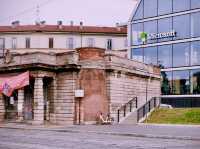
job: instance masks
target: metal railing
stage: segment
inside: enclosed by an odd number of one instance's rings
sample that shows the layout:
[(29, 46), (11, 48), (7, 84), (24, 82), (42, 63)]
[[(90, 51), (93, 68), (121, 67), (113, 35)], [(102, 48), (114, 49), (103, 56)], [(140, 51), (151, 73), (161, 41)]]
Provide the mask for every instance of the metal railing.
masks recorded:
[(134, 108), (137, 108), (138, 103), (137, 102), (137, 97), (132, 98), (129, 102), (128, 102), (120, 107), (117, 111), (117, 122), (119, 123), (121, 118), (127, 117), (126, 116), (127, 114), (133, 111)]
[(157, 107), (159, 107), (160, 103), (160, 97), (152, 97), (154, 98), (150, 98), (152, 99), (150, 100), (142, 106), (141, 107), (137, 109), (137, 122), (139, 122), (142, 118), (146, 118), (148, 113), (152, 111), (151, 110)]

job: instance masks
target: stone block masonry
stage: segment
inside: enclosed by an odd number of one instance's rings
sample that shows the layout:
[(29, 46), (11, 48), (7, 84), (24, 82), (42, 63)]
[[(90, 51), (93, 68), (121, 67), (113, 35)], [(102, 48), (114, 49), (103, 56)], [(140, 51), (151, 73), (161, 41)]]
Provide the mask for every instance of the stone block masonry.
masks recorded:
[(0, 94), (0, 121), (1, 123), (4, 119), (5, 115), (5, 108), (4, 99), (2, 94)]
[(57, 87), (56, 92), (57, 96), (54, 102), (55, 110), (56, 123), (59, 124), (73, 124), (74, 122), (75, 108), (74, 110), (75, 104), (75, 102), (74, 91), (76, 87), (76, 81), (77, 77), (76, 73), (72, 72), (64, 72), (57, 75)]
[[(27, 106), (24, 101), (24, 97), (29, 98), (25, 100), (30, 102), (29, 107), (23, 107), (23, 109), (31, 109), (32, 116), (30, 117), (32, 124), (44, 124), (46, 120), (51, 123), (63, 125), (96, 123), (97, 120), (101, 112), (105, 116), (110, 113), (114, 117), (116, 118), (117, 109), (135, 97), (138, 97), (138, 106), (143, 105), (146, 101), (146, 93), (149, 100), (153, 97), (160, 97), (160, 72), (159, 68), (124, 58), (105, 51), (105, 49), (87, 47), (85, 48), (81, 48), (74, 51), (57, 54), (37, 52), (22, 54), (11, 54), (14, 60), (7, 64), (1, 57), (0, 60), (0, 77), (10, 77), (16, 75), (14, 72), (29, 70), (31, 75), (30, 79), (32, 83), (30, 96), (27, 96), (27, 93), (23, 91), (23, 89), (18, 90), (17, 104)], [(4, 120), (6, 112), (4, 103), (4, 99), (2, 95), (0, 95), (0, 120)], [(84, 90), (84, 97), (75, 97), (75, 90)], [(18, 118), (17, 119), (21, 121), (25, 120), (22, 114), (24, 111), (17, 109)], [(148, 91), (146, 92), (146, 87), (148, 88)], [(37, 62), (35, 59), (37, 56)]]

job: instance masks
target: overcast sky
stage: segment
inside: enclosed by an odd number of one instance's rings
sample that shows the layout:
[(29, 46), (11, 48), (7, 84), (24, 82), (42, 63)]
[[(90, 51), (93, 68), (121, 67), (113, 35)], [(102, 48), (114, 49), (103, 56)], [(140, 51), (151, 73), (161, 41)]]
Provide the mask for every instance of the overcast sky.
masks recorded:
[(11, 22), (15, 20), (19, 20), (21, 24), (34, 24), (37, 17), (37, 5), (39, 5), (40, 11), (39, 15), (41, 20), (45, 20), (49, 24), (56, 24), (58, 20), (62, 20), (64, 24), (69, 24), (70, 21), (73, 20), (75, 24), (79, 24), (80, 21), (83, 21), (84, 25), (110, 26), (115, 26), (116, 22), (127, 22), (128, 19), (135, 6), (135, 0), (0, 0), (0, 25), (10, 25)]

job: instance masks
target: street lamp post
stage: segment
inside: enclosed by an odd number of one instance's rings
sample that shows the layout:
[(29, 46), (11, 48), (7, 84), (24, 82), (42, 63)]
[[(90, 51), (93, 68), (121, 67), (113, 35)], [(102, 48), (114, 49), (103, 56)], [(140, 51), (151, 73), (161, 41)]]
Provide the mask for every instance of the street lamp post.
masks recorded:
[(146, 74), (147, 78), (146, 76), (146, 99), (145, 108), (144, 106), (145, 110), (145, 119), (147, 123), (147, 114), (148, 112), (146, 110), (147, 110), (146, 106), (147, 108), (148, 98), (148, 86), (150, 82), (151, 78), (150, 74), (147, 70)]

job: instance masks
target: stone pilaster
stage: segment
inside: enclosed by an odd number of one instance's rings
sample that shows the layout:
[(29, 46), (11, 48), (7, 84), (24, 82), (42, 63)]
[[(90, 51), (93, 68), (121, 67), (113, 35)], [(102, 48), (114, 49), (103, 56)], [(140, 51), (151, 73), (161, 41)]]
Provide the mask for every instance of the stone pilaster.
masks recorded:
[(37, 124), (43, 124), (44, 122), (44, 102), (43, 87), (43, 79), (41, 78), (35, 78), (34, 89), (34, 120), (33, 120), (34, 122), (32, 123)]
[(0, 94), (0, 121), (1, 123), (4, 119), (5, 114), (5, 110), (4, 99), (2, 94)]
[(24, 89), (20, 89), (19, 91), (18, 89), (18, 107), (17, 105), (18, 109), (17, 108), (18, 111), (18, 120), (21, 121), (23, 120), (23, 114), (24, 100)]
[(56, 124), (56, 109), (55, 111), (57, 104), (57, 79), (58, 78), (54, 77), (51, 83), (50, 92), (49, 99), (50, 97), (49, 104), (49, 109), (50, 119), (49, 121), (54, 124)]

